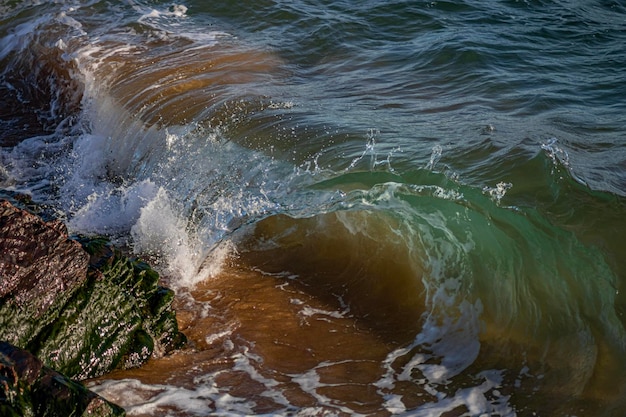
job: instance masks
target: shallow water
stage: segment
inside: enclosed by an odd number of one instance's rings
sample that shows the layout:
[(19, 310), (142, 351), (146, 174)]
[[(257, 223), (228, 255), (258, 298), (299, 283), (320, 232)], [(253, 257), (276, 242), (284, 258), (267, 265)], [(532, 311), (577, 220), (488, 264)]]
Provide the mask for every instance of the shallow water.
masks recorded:
[(566, 1), (430, 2), (201, 2), (169, 3), (156, 1), (39, 3), (26, 1), (0, 3), (0, 186), (25, 191), (64, 218), (73, 233), (103, 234), (152, 262), (176, 293), (179, 322), (191, 341), (189, 348), (135, 370), (118, 372), (90, 383), (93, 389), (125, 406), (130, 415), (534, 415), (621, 415), (626, 409), (624, 308), (626, 207), (626, 51), (626, 7), (618, 2), (600, 1), (585, 5)]

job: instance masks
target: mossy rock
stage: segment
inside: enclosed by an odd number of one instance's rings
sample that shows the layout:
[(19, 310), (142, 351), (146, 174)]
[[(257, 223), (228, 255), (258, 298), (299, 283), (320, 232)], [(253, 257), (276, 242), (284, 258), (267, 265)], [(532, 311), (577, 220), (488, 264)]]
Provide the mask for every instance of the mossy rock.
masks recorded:
[[(171, 308), (174, 292), (158, 285), (159, 275), (147, 263), (126, 256), (112, 247), (104, 237), (91, 238), (81, 237), (70, 240), (60, 222), (45, 222), (31, 213), (0, 202), (0, 252), (4, 247), (4, 262), (0, 262), (0, 338), (39, 356), (46, 365), (76, 379), (84, 379), (99, 376), (114, 369), (139, 366), (157, 352), (162, 355), (185, 344), (185, 337), (178, 330), (175, 314)], [(40, 240), (42, 230), (52, 239), (52, 243)], [(64, 265), (72, 265), (72, 275), (63, 269)], [(36, 247), (35, 255), (26, 250)], [(16, 222), (23, 221), (24, 227), (16, 226)]]
[(144, 262), (129, 258), (113, 250), (108, 260), (90, 271), (88, 282), (66, 305), (58, 320), (42, 333), (43, 344), (36, 351), (43, 361), (79, 380), (99, 376), (113, 369), (136, 367), (146, 362), (156, 351), (164, 353), (180, 347), (185, 343), (185, 336), (179, 333), (175, 314), (171, 309), (174, 292), (158, 285), (159, 275)]
[(41, 361), (28, 352), (4, 342), (0, 342), (0, 415), (9, 417), (18, 416), (49, 417), (70, 416), (120, 417), (125, 415), (124, 409), (109, 402), (90, 391), (82, 385), (43, 365)]

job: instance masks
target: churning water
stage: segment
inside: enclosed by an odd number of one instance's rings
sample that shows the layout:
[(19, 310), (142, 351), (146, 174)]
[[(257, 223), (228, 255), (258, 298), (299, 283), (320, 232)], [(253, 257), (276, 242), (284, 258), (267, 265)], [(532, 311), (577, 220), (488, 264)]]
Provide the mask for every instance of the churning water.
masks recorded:
[(130, 415), (456, 415), (623, 415), (626, 411), (626, 241), (626, 5), (620, 1), (329, 1), (127, 1), (66, 2), (2, 1), (0, 7), (0, 186), (28, 192), (63, 217), (73, 233), (103, 234), (153, 262), (177, 294), (178, 318), (191, 343), (185, 351), (154, 360), (139, 370), (117, 372), (91, 384), (93, 389), (124, 406)]

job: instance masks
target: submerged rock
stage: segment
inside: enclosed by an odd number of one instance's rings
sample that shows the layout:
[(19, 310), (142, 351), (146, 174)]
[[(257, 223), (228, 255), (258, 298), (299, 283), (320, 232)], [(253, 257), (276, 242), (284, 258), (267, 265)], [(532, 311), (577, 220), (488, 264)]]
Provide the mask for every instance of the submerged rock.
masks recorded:
[(159, 275), (145, 263), (126, 257), (110, 247), (106, 240), (82, 238), (78, 240), (69, 239), (65, 226), (59, 221), (45, 221), (31, 212), (17, 208), (7, 201), (0, 201), (0, 338), (29, 351), (41, 359), (44, 364), (72, 378), (83, 379), (99, 376), (114, 369), (139, 366), (152, 356), (166, 353), (182, 345), (185, 339), (178, 329), (175, 314), (171, 308), (174, 292), (158, 285)]
[(0, 416), (39, 416), (43, 417), (72, 416), (84, 416), (105, 417), (124, 416), (126, 412), (122, 408), (107, 401), (78, 383), (47, 367), (37, 358), (27, 351), (20, 349), (5, 342), (0, 342)]

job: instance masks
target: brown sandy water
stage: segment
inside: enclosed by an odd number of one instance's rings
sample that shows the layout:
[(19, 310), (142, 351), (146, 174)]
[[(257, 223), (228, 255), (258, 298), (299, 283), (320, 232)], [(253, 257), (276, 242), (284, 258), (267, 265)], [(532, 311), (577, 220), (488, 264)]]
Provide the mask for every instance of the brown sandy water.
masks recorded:
[[(546, 336), (523, 325), (507, 326), (488, 316), (481, 317), (477, 329), (472, 330), (472, 306), (454, 301), (454, 297), (442, 296), (429, 314), (423, 294), (425, 290), (414, 278), (421, 271), (407, 261), (406, 247), (394, 244), (394, 239), (375, 240), (400, 226), (392, 218), (371, 220), (356, 235), (347, 227), (368, 219), (367, 212), (328, 214), (303, 220), (274, 215), (260, 222), (238, 242), (238, 252), (231, 255), (220, 273), (196, 284), (192, 289), (180, 289), (175, 304), (180, 327), (189, 339), (189, 347), (170, 356), (152, 359), (143, 368), (116, 372), (92, 382), (99, 393), (127, 408), (130, 415), (148, 416), (167, 415), (255, 414), (280, 415), (470, 415), (477, 410), (491, 409), (505, 415), (530, 415), (538, 411), (547, 415), (589, 415), (622, 397), (622, 387), (614, 384), (622, 364), (612, 346), (579, 333), (566, 330)], [(436, 312), (451, 302), (446, 315)]]
[[(272, 380), (271, 389), (281, 391), (294, 408), (316, 407), (318, 403), (311, 390), (359, 413), (387, 415), (380, 410), (383, 400), (373, 385), (382, 375), (381, 362), (398, 343), (387, 342), (358, 318), (353, 316), (337, 299), (325, 302), (313, 297), (293, 278), (265, 274), (249, 269), (235, 268), (199, 284), (190, 293), (177, 298), (175, 306), (181, 330), (189, 337), (189, 348), (170, 356), (152, 360), (140, 369), (114, 372), (103, 379), (135, 378), (146, 384), (171, 384), (193, 390), (198, 379), (216, 373), (215, 384), (219, 390), (255, 403), (254, 412), (261, 414), (282, 411), (285, 405), (277, 404), (262, 394), (269, 388), (253, 378), (248, 370), (236, 368), (234, 356), (243, 350), (254, 359), (251, 364), (263, 379)], [(296, 378), (315, 368), (319, 379), (304, 389)], [(126, 392), (118, 392), (108, 398), (125, 406), (132, 405), (125, 401)], [(137, 395), (147, 402), (154, 393), (138, 391)], [(207, 398), (207, 413), (216, 406)], [(160, 415), (163, 411), (156, 407), (149, 415)], [(187, 415), (188, 410), (179, 410), (179, 415)]]

